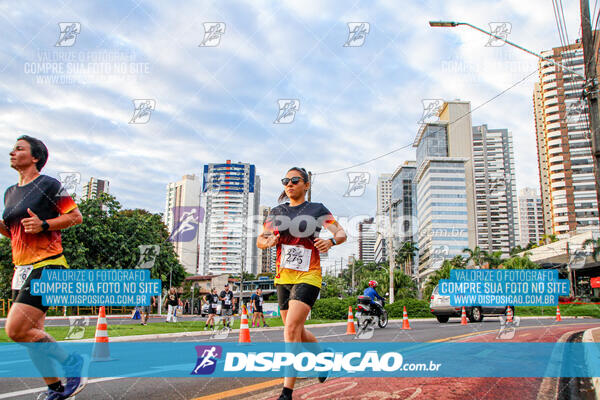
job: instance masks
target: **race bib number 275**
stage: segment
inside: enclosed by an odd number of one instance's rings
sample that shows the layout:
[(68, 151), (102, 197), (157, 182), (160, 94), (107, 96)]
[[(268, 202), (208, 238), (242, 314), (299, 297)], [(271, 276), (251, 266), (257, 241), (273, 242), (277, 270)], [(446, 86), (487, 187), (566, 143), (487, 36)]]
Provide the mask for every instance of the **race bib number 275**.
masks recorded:
[(282, 259), (281, 264), (282, 268), (286, 268), (305, 272), (309, 270), (312, 251), (301, 246), (282, 245)]

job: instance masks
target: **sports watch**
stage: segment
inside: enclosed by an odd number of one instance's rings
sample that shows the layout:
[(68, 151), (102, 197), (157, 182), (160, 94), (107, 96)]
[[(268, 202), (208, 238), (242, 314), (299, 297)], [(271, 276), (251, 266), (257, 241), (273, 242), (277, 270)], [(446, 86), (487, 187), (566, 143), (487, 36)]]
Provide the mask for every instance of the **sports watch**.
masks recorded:
[(42, 231), (48, 231), (49, 227), (48, 221), (44, 220), (42, 222), (41, 228), (42, 226)]

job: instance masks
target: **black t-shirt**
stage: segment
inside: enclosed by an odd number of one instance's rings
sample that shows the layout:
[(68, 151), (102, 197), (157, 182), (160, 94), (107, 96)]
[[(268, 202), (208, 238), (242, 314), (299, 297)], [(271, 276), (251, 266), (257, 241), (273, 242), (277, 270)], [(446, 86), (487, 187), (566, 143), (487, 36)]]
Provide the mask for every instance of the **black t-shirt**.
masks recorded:
[(28, 208), (42, 220), (52, 219), (69, 212), (76, 208), (76, 204), (72, 198), (56, 179), (45, 175), (41, 175), (29, 183), (23, 186), (14, 185), (9, 187), (5, 192), (3, 218), (5, 224), (10, 231), (13, 261), (15, 265), (27, 265), (63, 253), (60, 231), (44, 231), (34, 234), (26, 233), (22, 224), (22, 219), (31, 217), (27, 210)]
[(212, 309), (216, 310), (219, 302), (219, 296), (216, 294), (210, 294), (206, 296), (206, 299), (209, 303), (209, 307)]
[(179, 299), (178, 294), (167, 294), (167, 304), (173, 306), (178, 306), (179, 304)]
[(256, 309), (262, 309), (263, 303), (263, 298), (261, 294), (259, 297), (259, 295), (255, 293), (251, 296), (251, 300), (254, 300), (254, 302)]
[[(322, 275), (320, 264), (320, 254), (314, 243), (314, 239), (318, 237), (321, 230), (324, 225), (335, 223), (335, 220), (329, 210), (321, 203), (306, 201), (300, 205), (292, 206), (288, 203), (278, 205), (272, 209), (264, 224), (265, 232), (280, 233), (280, 239), (277, 245), (277, 256), (276, 260), (277, 272), (275, 279), (275, 284), (292, 284), (305, 283), (321, 287)], [(300, 246), (311, 251), (309, 271), (299, 271), (281, 267), (282, 261), (287, 259), (282, 256), (282, 245)]]
[(227, 292), (223, 290), (220, 294), (220, 297), (225, 299), (223, 300), (222, 301), (222, 308), (228, 309), (232, 308), (233, 300), (233, 293), (231, 290)]

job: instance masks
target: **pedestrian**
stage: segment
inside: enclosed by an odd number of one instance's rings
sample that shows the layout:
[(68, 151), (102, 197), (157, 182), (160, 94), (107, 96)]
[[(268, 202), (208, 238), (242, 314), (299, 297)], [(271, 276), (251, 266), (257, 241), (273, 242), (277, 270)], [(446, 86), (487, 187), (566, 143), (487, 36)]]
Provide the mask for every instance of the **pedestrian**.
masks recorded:
[(214, 329), (215, 324), (214, 319), (217, 313), (219, 300), (219, 296), (217, 294), (217, 289), (212, 287), (211, 293), (205, 296), (204, 299), (208, 304), (208, 318), (205, 326), (205, 330)]
[(256, 327), (260, 327), (260, 319), (262, 319), (263, 327), (267, 327), (268, 326), (265, 321), (263, 311), (263, 302), (262, 291), (259, 287), (257, 290), (256, 288), (256, 293), (252, 294), (251, 299), (251, 305), (253, 310), (254, 310), (252, 318), (252, 327), (254, 327), (256, 321)]
[[(18, 183), (8, 188), (5, 192), (3, 218), (0, 222), (0, 233), (11, 240), (12, 258), (15, 268), (12, 284), (12, 294), (14, 303), (10, 309), (5, 326), (6, 333), (13, 341), (21, 343), (43, 343), (43, 345), (28, 346), (28, 351), (32, 361), (38, 370), (44, 374), (43, 378), (48, 387), (42, 398), (47, 400), (64, 399), (73, 396), (83, 390), (88, 378), (81, 376), (87, 360), (75, 353), (67, 354), (44, 329), (45, 316), (49, 307), (42, 304), (42, 297), (31, 295), (31, 280), (41, 278), (43, 270), (69, 268), (64, 256), (61, 238), (61, 230), (82, 223), (82, 216), (73, 199), (57, 180), (49, 176), (40, 174), (48, 158), (48, 150), (41, 140), (23, 134), (17, 141), (10, 154), (10, 166), (19, 173)], [(63, 368), (66, 381), (64, 386), (55, 370), (53, 360), (57, 361)]]
[[(222, 303), (221, 315), (224, 317), (228, 317), (232, 315), (233, 306), (236, 301), (230, 288), (228, 282), (224, 286), (224, 290), (220, 292), (219, 298)], [(224, 326), (230, 327), (230, 323), (229, 318), (227, 318)]]
[(141, 325), (147, 325), (147, 322), (149, 318), (149, 316), (152, 311), (153, 307), (157, 306), (156, 305), (156, 298), (155, 296), (151, 296), (151, 298), (150, 305), (146, 306), (143, 306), (143, 313)]
[(186, 299), (185, 303), (184, 304), (184, 313), (186, 314), (190, 314), (190, 305), (189, 300)]
[[(304, 168), (290, 168), (282, 180), (285, 189), (278, 199), (280, 203), (287, 199), (288, 201), (273, 208), (266, 219), (263, 232), (257, 238), (257, 247), (264, 249), (276, 246), (276, 275), (274, 281), (277, 291), (278, 301), (284, 326), (284, 339), (286, 343), (294, 343), (294, 350), (301, 343), (311, 351), (315, 353), (323, 351), (314, 335), (304, 327), (305, 321), (319, 294), (322, 281), (322, 274), (319, 253), (326, 253), (332, 246), (343, 243), (346, 239), (346, 234), (327, 208), (320, 203), (306, 201), (306, 194), (310, 186), (308, 174)], [(286, 375), (279, 400), (291, 399), (296, 377)], [(329, 239), (318, 238), (322, 226), (333, 234), (333, 238)], [(325, 382), (327, 375), (318, 377), (320, 382)]]
[(177, 322), (177, 318), (176, 311), (179, 304), (179, 297), (177, 293), (175, 288), (171, 287), (168, 292), (165, 298), (165, 305), (167, 306), (168, 310), (166, 322)]

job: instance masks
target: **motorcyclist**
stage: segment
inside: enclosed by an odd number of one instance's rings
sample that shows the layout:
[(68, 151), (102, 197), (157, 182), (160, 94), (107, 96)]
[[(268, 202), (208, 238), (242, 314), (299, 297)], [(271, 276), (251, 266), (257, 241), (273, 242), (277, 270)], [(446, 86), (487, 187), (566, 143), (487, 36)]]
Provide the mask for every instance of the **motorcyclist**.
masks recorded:
[(385, 299), (377, 293), (376, 288), (378, 284), (376, 280), (370, 280), (368, 284), (369, 286), (364, 290), (363, 295), (371, 298), (371, 305), (374, 306), (376, 311), (377, 315), (381, 315), (383, 310), (382, 306), (378, 303), (374, 301), (376, 298), (382, 301), (382, 305), (383, 303)]

